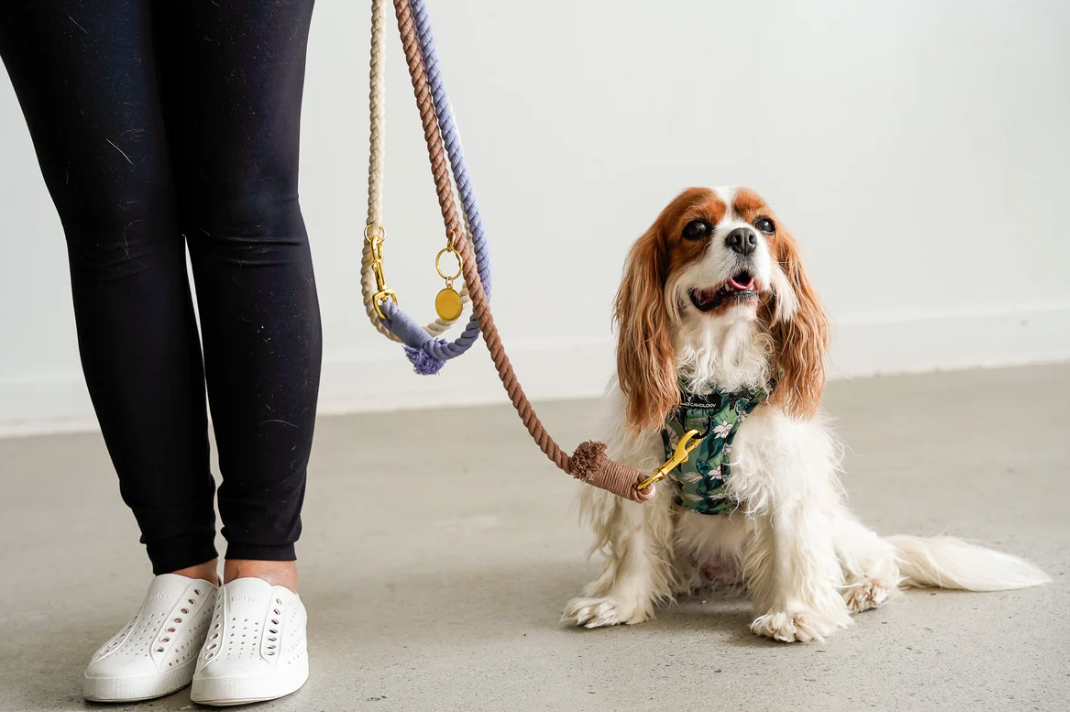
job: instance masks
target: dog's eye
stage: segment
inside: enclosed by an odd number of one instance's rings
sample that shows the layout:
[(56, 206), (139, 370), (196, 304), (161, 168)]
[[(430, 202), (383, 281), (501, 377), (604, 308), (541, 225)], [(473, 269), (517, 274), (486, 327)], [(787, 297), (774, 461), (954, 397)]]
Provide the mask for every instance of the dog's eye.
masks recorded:
[(775, 225), (770, 219), (762, 217), (758, 219), (754, 224), (757, 229), (766, 234), (772, 234), (775, 230)]
[(712, 225), (708, 221), (702, 220), (696, 220), (687, 224), (683, 231), (683, 238), (691, 240), (695, 240), (707, 237), (712, 233), (713, 229)]

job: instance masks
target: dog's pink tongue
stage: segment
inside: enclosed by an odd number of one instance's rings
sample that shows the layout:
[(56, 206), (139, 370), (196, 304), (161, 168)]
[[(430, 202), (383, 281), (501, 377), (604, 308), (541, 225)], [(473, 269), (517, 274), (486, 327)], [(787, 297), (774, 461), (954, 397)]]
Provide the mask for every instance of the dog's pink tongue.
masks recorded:
[(745, 291), (749, 290), (753, 287), (755, 280), (752, 275), (745, 284), (739, 282), (734, 278), (730, 278), (729, 282), (732, 287), (737, 290)]

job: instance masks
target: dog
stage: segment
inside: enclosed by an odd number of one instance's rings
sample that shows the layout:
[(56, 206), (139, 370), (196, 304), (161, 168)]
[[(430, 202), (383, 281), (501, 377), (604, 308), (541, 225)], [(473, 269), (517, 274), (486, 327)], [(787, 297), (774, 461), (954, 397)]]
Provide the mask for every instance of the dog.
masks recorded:
[(753, 633), (780, 641), (819, 641), (852, 623), (851, 614), (882, 606), (902, 587), (937, 587), (985, 592), (1041, 585), (1050, 578), (1025, 560), (948, 537), (877, 536), (848, 509), (837, 475), (842, 449), (820, 408), (829, 338), (829, 318), (803, 267), (797, 242), (758, 194), (746, 188), (690, 188), (675, 198), (631, 248), (614, 309), (618, 331), (617, 376), (609, 391), (611, 418), (608, 456), (642, 471), (654, 471), (682, 441), (703, 443), (688, 458), (696, 463), (660, 485), (650, 502), (636, 504), (589, 486), (582, 489), (579, 509), (597, 538), (592, 549), (606, 555), (601, 575), (565, 607), (563, 622), (591, 628), (651, 620), (657, 607), (715, 581), (744, 588), (754, 605)]

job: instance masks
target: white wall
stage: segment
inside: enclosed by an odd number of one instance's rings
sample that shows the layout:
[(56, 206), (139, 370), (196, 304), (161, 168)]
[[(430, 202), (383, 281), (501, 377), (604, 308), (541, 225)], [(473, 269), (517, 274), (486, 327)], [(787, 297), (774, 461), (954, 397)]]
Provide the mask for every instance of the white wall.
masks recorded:
[[(1065, 209), (1070, 190), (1070, 5), (1063, 0), (901, 0), (893, 2), (751, 0), (743, 2), (603, 0), (430, 0), (440, 53), (495, 258), (495, 315), (523, 382), (535, 398), (600, 393), (612, 366), (609, 307), (626, 249), (676, 191), (689, 185), (746, 184), (760, 190), (802, 241), (811, 271), (839, 325), (834, 360), (841, 376), (1070, 358), (1070, 240)], [(417, 378), (397, 349), (372, 331), (359, 307), (358, 270), (366, 172), (367, 3), (320, 0), (313, 23), (305, 108), (302, 198), (314, 248), (324, 314), (326, 354), (322, 401), (325, 412), (498, 400), (502, 397), (482, 346), (432, 380)], [(0, 80), (0, 429), (10, 432), (84, 427), (93, 421), (78, 368), (62, 238), (7, 80)], [(391, 36), (388, 93), (387, 274), (409, 312), (429, 318), (439, 281), (432, 260), (444, 240), (400, 44)]]

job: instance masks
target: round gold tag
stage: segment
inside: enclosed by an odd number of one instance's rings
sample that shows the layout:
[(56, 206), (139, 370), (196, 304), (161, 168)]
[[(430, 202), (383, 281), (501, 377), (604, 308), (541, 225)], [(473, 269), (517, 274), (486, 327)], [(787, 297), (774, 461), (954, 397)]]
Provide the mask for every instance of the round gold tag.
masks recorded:
[(461, 316), (463, 309), (462, 301), (459, 294), (451, 288), (447, 287), (440, 291), (436, 297), (435, 302), (435, 308), (440, 318), (447, 321), (453, 321)]

